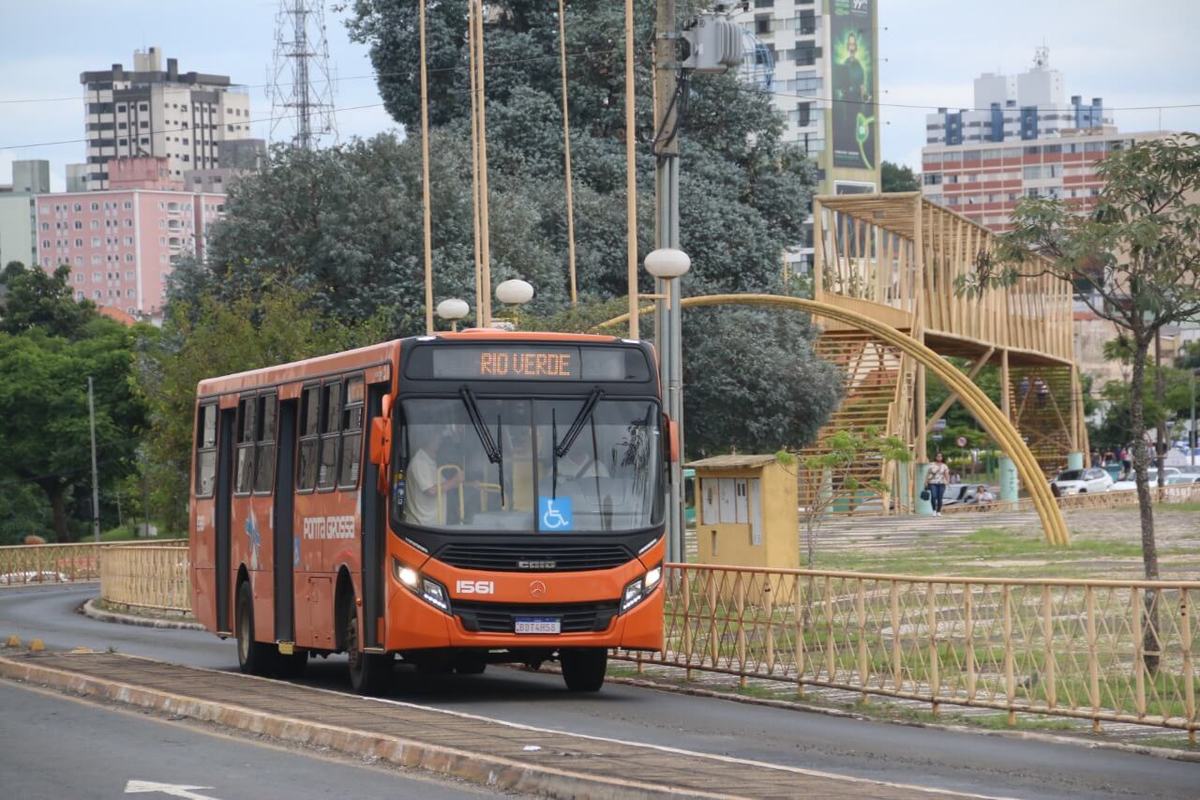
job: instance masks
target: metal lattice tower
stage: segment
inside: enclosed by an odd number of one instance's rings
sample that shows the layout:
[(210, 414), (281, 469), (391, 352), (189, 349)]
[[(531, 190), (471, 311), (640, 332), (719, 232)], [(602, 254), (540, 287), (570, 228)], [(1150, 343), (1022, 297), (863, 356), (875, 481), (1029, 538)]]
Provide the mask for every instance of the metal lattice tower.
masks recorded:
[(337, 139), (333, 99), (333, 76), (331, 72), (322, 0), (280, 0), (276, 18), (273, 64), (267, 92), (272, 104), (271, 138), (274, 142), (280, 129), (293, 131), (291, 139), (293, 146), (308, 149), (318, 146), (322, 138)]

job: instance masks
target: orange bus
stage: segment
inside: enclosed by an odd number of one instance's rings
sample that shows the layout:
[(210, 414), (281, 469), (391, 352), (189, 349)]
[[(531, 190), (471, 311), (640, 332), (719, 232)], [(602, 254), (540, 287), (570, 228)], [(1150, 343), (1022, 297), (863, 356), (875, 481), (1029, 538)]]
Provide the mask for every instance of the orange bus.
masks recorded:
[(397, 656), (423, 672), (481, 673), (489, 663), (559, 663), (568, 689), (595, 692), (604, 682), (608, 648), (656, 650), (662, 646), (665, 483), (676, 437), (663, 411), (653, 351), (646, 343), (603, 336), (508, 332), (489, 329), (403, 339), (332, 355), (202, 381), (197, 388), (190, 524), (192, 606), (199, 621), (222, 638), (235, 636), (243, 672), (296, 676), (312, 656), (346, 652), (352, 688), (369, 693), (385, 689)]

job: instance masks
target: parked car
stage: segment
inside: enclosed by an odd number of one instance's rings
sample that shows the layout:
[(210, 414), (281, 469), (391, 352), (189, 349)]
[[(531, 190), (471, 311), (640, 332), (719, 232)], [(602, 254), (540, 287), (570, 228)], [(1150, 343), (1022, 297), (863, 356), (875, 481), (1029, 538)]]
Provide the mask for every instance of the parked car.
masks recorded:
[(1107, 491), (1114, 483), (1110, 474), (1104, 469), (1097, 467), (1085, 469), (1071, 469), (1060, 472), (1050, 483), (1057, 489), (1060, 496)]
[(1200, 474), (1196, 473), (1182, 472), (1179, 474), (1173, 475), (1169, 474), (1165, 476), (1165, 485), (1184, 485), (1196, 483), (1200, 483)]
[[(1136, 482), (1132, 475), (1125, 480), (1117, 481), (1111, 485), (1108, 491), (1128, 491), (1136, 489)], [(1171, 478), (1182, 474), (1179, 468), (1173, 467), (1164, 467), (1164, 479), (1167, 484), (1171, 483)], [(1157, 483), (1157, 468), (1149, 468), (1147, 471), (1148, 480), (1149, 484), (1154, 485)]]

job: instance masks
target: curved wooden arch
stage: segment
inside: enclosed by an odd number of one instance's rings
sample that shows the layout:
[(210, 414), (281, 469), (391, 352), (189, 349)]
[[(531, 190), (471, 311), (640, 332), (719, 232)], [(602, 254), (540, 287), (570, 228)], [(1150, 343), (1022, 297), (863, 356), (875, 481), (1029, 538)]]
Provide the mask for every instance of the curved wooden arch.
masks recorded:
[[(978, 386), (921, 342), (889, 325), (857, 312), (826, 303), (802, 298), (765, 294), (722, 294), (683, 298), (682, 308), (724, 305), (772, 306), (802, 310), (814, 315), (851, 325), (876, 336), (907, 354), (938, 376), (960, 399), (982, 424), (985, 430), (1014, 462), (1019, 476), (1028, 490), (1043, 527), (1047, 541), (1053, 545), (1069, 545), (1069, 536), (1063, 516), (1033, 455), (1015, 427)], [(595, 326), (602, 328), (622, 323), (630, 317), (627, 313)]]

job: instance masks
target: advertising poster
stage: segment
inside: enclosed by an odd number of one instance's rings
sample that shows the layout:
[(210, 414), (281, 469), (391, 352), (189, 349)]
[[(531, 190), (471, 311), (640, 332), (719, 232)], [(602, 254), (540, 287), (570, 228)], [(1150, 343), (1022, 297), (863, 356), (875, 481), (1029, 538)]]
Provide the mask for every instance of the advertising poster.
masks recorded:
[(876, 166), (877, 138), (878, 133), (877, 94), (874, 77), (877, 42), (873, 22), (874, 0), (831, 0), (831, 31), (833, 104), (832, 121), (833, 165), (839, 167), (874, 170)]

